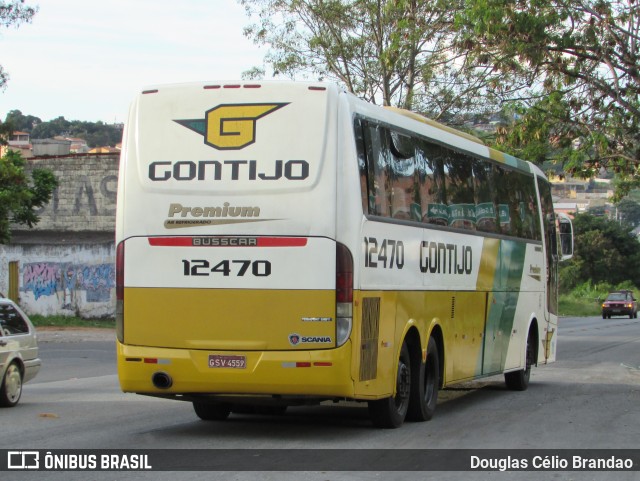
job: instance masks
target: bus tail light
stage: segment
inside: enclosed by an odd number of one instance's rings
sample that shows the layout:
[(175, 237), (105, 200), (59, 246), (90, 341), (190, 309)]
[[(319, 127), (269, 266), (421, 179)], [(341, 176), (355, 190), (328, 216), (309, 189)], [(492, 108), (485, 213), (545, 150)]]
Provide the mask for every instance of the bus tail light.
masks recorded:
[(124, 255), (125, 251), (124, 246), (124, 241), (118, 244), (116, 252), (116, 335), (119, 342), (124, 343)]
[(338, 243), (336, 245), (336, 345), (340, 346), (344, 344), (350, 336), (352, 328), (353, 304), (353, 259), (351, 253), (345, 245)]

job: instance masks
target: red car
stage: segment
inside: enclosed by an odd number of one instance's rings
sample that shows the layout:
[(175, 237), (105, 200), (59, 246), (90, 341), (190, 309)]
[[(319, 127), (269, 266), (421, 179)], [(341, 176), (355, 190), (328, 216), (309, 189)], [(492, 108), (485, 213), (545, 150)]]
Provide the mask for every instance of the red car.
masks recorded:
[(623, 290), (609, 293), (602, 305), (602, 319), (611, 318), (612, 315), (627, 315), (631, 318), (637, 318), (637, 303), (631, 291)]

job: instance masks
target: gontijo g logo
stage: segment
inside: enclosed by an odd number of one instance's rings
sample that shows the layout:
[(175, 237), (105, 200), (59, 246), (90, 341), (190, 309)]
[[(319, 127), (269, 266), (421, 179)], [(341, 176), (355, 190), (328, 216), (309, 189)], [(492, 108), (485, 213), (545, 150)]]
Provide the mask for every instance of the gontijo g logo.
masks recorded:
[(287, 103), (265, 103), (261, 104), (222, 104), (207, 111), (204, 119), (173, 120), (183, 126), (204, 136), (204, 143), (219, 150), (239, 150), (255, 142), (256, 138), (256, 126), (257, 120), (289, 104)]

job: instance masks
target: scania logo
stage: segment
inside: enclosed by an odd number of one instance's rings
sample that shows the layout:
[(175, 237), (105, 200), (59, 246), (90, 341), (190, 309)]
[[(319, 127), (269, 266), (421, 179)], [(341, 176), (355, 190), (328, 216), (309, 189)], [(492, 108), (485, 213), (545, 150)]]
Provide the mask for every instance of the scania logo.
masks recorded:
[(264, 103), (262, 104), (223, 104), (206, 111), (204, 119), (181, 119), (173, 121), (187, 128), (204, 136), (204, 143), (219, 150), (239, 150), (255, 142), (256, 138), (256, 128), (257, 120), (289, 104), (287, 103)]
[(289, 334), (289, 341), (293, 347), (299, 344), (329, 344), (333, 343), (332, 337), (328, 336), (302, 336), (298, 334)]

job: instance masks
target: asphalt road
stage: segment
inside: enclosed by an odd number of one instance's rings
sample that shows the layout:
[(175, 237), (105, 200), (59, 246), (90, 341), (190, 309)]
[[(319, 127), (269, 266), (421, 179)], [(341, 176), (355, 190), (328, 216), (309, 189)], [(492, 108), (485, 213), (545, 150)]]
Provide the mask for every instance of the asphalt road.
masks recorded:
[[(262, 416), (233, 414), (226, 422), (201, 422), (195, 415), (189, 403), (169, 401), (122, 393), (117, 382), (113, 332), (41, 332), (40, 339), (43, 367), (39, 376), (25, 387), (21, 403), (17, 408), (0, 411), (1, 440), (0, 449), (273, 449), (295, 456), (295, 449), (321, 450), (396, 449), (635, 449), (640, 449), (640, 416), (637, 409), (640, 396), (640, 321), (635, 319), (565, 318), (560, 323), (557, 362), (534, 369), (529, 389), (524, 392), (507, 391), (501, 376), (461, 385), (442, 391), (435, 417), (428, 423), (407, 423), (398, 430), (379, 430), (371, 427), (365, 406), (357, 404), (289, 408), (285, 416)], [(471, 479), (640, 480), (640, 472), (457, 472), (384, 472), (376, 471), (334, 472), (329, 465), (322, 471), (288, 472), (284, 463), (282, 470), (260, 473), (228, 471), (205, 473), (192, 472), (168, 473), (9, 473), (14, 477), (4, 479), (273, 479), (281, 480), (308, 479), (322, 481), (338, 479), (393, 480), (420, 479)]]

